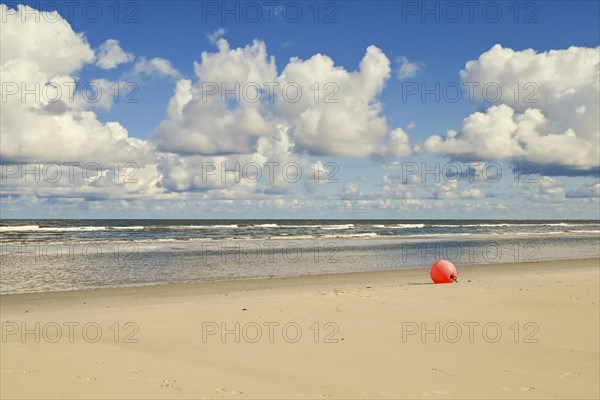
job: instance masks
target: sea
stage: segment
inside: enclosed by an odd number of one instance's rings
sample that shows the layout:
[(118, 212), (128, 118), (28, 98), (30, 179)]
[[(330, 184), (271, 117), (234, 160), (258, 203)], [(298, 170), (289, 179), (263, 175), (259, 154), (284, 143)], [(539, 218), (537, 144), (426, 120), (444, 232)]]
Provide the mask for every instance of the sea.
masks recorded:
[(417, 268), (429, 268), (437, 259), (448, 259), (457, 266), (473, 264), (524, 263), (566, 259), (600, 258), (600, 220), (313, 220), (309, 219), (263, 220), (72, 219), (48, 220), (33, 220), (1, 219), (0, 224), (0, 294), (74, 290), (91, 288), (136, 286), (186, 282), (282, 277)]

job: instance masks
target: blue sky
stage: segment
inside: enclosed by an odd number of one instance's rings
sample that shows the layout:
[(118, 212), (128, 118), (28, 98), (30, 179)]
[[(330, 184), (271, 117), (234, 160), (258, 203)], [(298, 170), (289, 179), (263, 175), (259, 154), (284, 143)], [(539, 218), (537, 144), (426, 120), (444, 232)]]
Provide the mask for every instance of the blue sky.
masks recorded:
[[(497, 43), (516, 50), (532, 48), (541, 51), (579, 46), (598, 47), (599, 22), (599, 4), (595, 1), (555, 1), (523, 2), (516, 8), (513, 2), (491, 2), (499, 5), (503, 16), (495, 23), (494, 8), (475, 7), (471, 23), (466, 2), (457, 2), (463, 14), (455, 24), (450, 9), (443, 13), (443, 2), (436, 2), (439, 12), (425, 15), (420, 2), (384, 1), (379, 2), (357, 1), (330, 2), (337, 6), (326, 6), (327, 2), (321, 2), (319, 19), (331, 18), (329, 23), (315, 23), (315, 1), (291, 2), (299, 5), (303, 15), (296, 23), (288, 22), (280, 15), (269, 18), (271, 7), (266, 5), (258, 22), (252, 22), (253, 15), (242, 13), (243, 2), (230, 2), (232, 7), (237, 5), (239, 22), (235, 22), (236, 15), (226, 14), (220, 3), (183, 0), (165, 3), (160, 1), (135, 1), (138, 8), (122, 6), (120, 20), (128, 17), (139, 22), (114, 23), (114, 10), (102, 7), (106, 17), (93, 24), (80, 13), (75, 13), (72, 26), (76, 32), (85, 32), (92, 46), (97, 47), (110, 36), (118, 38), (123, 48), (136, 54), (166, 58), (186, 76), (193, 76), (193, 61), (198, 60), (201, 51), (214, 51), (215, 47), (205, 36), (222, 27), (227, 30), (226, 37), (233, 47), (245, 46), (256, 38), (266, 41), (268, 51), (282, 64), (292, 57), (308, 58), (316, 53), (328, 54), (338, 65), (354, 70), (368, 46), (374, 44), (381, 48), (392, 61), (404, 56), (424, 65), (416, 81), (430, 83), (429, 88), (436, 82), (459, 82), (458, 73), (468, 60), (474, 59)], [(451, 105), (438, 105), (433, 101), (422, 102), (414, 96), (402, 102), (402, 81), (391, 80), (382, 95), (386, 106), (386, 117), (403, 126), (419, 118), (422, 133), (443, 132), (449, 125), (457, 128), (466, 114), (478, 107), (466, 101)], [(164, 114), (168, 97), (155, 95), (170, 89), (164, 82), (156, 82), (139, 91), (140, 107), (130, 112), (123, 112), (119, 119), (144, 137), (153, 130)], [(81, 76), (83, 80), (97, 78), (97, 70), (92, 68)], [(439, 118), (433, 120), (427, 117), (433, 110)], [(294, 21), (293, 14), (294, 7), (290, 6), (290, 21)], [(403, 2), (417, 6), (416, 12)], [(212, 14), (212, 4), (219, 9)], [(113, 78), (119, 77), (118, 71), (114, 71)], [(67, 15), (67, 6), (60, 10)]]
[[(140, 88), (134, 97), (138, 103), (113, 102), (106, 108), (91, 108), (100, 124), (118, 122), (131, 137), (147, 142), (158, 162), (147, 162), (149, 170), (160, 171), (148, 189), (138, 187), (124, 194), (119, 187), (91, 193), (90, 188), (66, 186), (59, 189), (4, 184), (2, 217), (46, 215), (64, 217), (103, 216), (118, 203), (118, 215), (181, 217), (198, 217), (196, 209), (222, 218), (288, 216), (292, 211), (295, 217), (328, 216), (341, 217), (442, 217), (449, 207), (455, 217), (475, 218), (556, 216), (566, 218), (598, 218), (598, 200), (597, 119), (598, 97), (588, 90), (597, 83), (600, 5), (597, 1), (478, 2), (470, 17), (468, 2), (354, 1), (324, 1), (278, 2), (276, 7), (267, 2), (136, 1), (115, 3), (111, 2), (82, 2), (70, 15), (68, 2), (31, 2), (24, 2), (39, 11), (58, 11), (76, 35), (81, 33), (93, 55), (65, 73), (79, 84), (96, 80), (133, 82)], [(209, 36), (219, 31), (231, 50), (245, 47), (257, 40), (265, 46), (267, 57), (274, 57), (278, 76), (295, 56), (304, 62), (317, 54), (327, 55), (337, 67), (349, 73), (357, 71), (369, 47), (374, 45), (389, 62), (389, 71), (379, 91), (365, 101), (364, 110), (376, 103), (386, 127), (376, 143), (358, 139), (354, 144), (340, 135), (340, 146), (373, 146), (373, 151), (343, 151), (335, 146), (335, 131), (323, 133), (331, 142), (320, 144), (302, 128), (302, 117), (285, 110), (293, 150), (284, 157), (300, 157), (308, 163), (333, 162), (339, 165), (339, 183), (272, 191), (279, 194), (270, 197), (264, 187), (235, 188), (209, 187), (167, 178), (176, 163), (191, 165), (215, 157), (250, 154), (250, 149), (209, 153), (208, 148), (190, 148), (190, 152), (178, 150), (183, 133), (171, 134), (164, 123), (172, 119), (166, 111), (178, 81), (187, 79), (198, 88), (201, 82), (194, 69), (194, 62), (200, 63), (202, 53), (219, 54), (220, 48)], [(461, 84), (464, 79), (487, 83), (507, 78), (518, 82), (521, 97), (528, 92), (523, 86), (537, 77), (539, 104), (532, 104), (546, 119), (533, 136), (523, 128), (501, 144), (521, 146), (496, 157), (481, 148), (497, 146), (489, 137), (505, 133), (481, 133), (481, 125), (471, 128), (462, 122), (471, 115), (474, 121), (498, 106), (514, 111), (514, 122), (538, 116), (527, 113), (524, 104), (505, 100), (490, 104), (479, 98), (471, 102), (463, 91), (458, 102), (406, 94), (407, 89)], [(437, 181), (391, 183), (404, 163), (447, 163), (453, 160), (463, 163), (477, 162), (502, 164), (504, 179), (489, 187)], [(112, 38), (132, 58), (109, 69), (98, 67), (101, 45)], [(514, 162), (536, 164), (536, 182), (528, 186), (510, 179)], [(140, 60), (165, 59), (175, 71), (171, 75), (150, 69), (143, 73), (132, 73)], [(3, 152), (3, 162), (22, 163), (37, 160), (26, 148), (36, 142), (29, 140), (17, 150)], [(395, 128), (399, 128), (409, 144), (392, 153), (383, 151)], [(573, 99), (566, 104), (574, 110), (567, 116), (557, 111), (556, 99), (570, 87)], [(571, 74), (578, 74), (586, 67), (591, 81), (563, 82)], [(582, 148), (572, 137), (581, 138), (590, 150), (578, 157), (568, 148)], [(57, 24), (45, 24), (41, 23), (23, 29), (47, 30), (49, 36)], [(513, 58), (499, 71), (495, 66), (509, 51)], [(62, 63), (59, 41), (54, 41), (56, 63)], [(186, 124), (203, 110), (189, 108)], [(352, 126), (357, 123), (340, 120), (340, 133)], [(463, 78), (460, 73), (470, 60), (476, 63)], [(430, 138), (436, 134), (445, 140), (436, 148)], [(574, 117), (576, 108), (585, 114), (585, 124)], [(455, 137), (467, 151), (457, 150), (450, 141)], [(261, 7), (262, 16), (252, 23), (256, 5)], [(266, 157), (251, 139), (256, 156)], [(3, 127), (3, 138), (9, 144), (9, 128)], [(485, 54), (494, 62), (475, 62)], [(266, 107), (262, 115), (281, 112)], [(225, 138), (229, 133), (239, 143), (237, 132), (223, 132)], [(566, 50), (571, 47), (579, 49), (572, 57)], [(399, 73), (403, 63), (409, 72), (403, 76)], [(353, 76), (348, 81), (374, 78)], [(40, 162), (59, 161), (59, 155)], [(569, 131), (566, 138), (551, 137)], [(28, 132), (13, 132), (22, 139)], [(226, 14), (222, 7), (230, 7), (233, 12)], [(14, 50), (15, 58), (27, 57)], [(14, 8), (17, 2), (1, 2)], [(226, 204), (238, 204), (237, 212)], [(169, 201), (181, 204), (174, 210)], [(445, 137), (449, 129), (458, 134)], [(539, 146), (548, 146), (546, 156)], [(229, 103), (229, 112), (238, 106)], [(96, 22), (96, 10), (102, 11)], [(297, 9), (303, 14), (295, 19)]]

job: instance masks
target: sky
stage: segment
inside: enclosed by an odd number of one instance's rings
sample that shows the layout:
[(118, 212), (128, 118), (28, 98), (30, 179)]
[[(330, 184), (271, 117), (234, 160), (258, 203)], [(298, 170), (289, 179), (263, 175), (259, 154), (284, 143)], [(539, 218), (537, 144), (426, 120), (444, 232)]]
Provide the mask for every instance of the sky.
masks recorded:
[(0, 2), (1, 67), (0, 140), (0, 217), (5, 218), (341, 218), (600, 219), (600, 17), (599, 1), (426, 1), (259, 1), (255, 2), (171, 1), (34, 1), (30, 2)]

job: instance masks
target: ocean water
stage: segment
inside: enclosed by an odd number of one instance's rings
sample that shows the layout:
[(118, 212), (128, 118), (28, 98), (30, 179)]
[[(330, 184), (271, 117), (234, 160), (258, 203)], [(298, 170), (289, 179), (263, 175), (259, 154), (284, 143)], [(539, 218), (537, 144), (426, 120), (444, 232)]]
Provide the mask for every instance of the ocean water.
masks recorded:
[(0, 294), (143, 285), (176, 282), (290, 276), (413, 268), (427, 268), (438, 258), (448, 259), (458, 265), (527, 262), (560, 259), (600, 257), (600, 221), (518, 220), (207, 220), (1, 220), (0, 225)]

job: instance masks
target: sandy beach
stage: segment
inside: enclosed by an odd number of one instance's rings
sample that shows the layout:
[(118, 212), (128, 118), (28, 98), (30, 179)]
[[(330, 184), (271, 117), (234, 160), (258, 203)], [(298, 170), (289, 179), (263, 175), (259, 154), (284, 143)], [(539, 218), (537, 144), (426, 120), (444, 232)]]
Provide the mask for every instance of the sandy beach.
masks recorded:
[(459, 267), (459, 284), (432, 285), (426, 269), (254, 280), (214, 282), (0, 296), (2, 328), (1, 398), (225, 398), (232, 399), (255, 398), (292, 399), (327, 398), (507, 398), (511, 399), (556, 398), (599, 398), (599, 377), (599, 259)]

